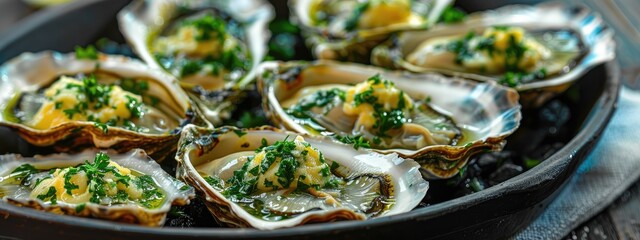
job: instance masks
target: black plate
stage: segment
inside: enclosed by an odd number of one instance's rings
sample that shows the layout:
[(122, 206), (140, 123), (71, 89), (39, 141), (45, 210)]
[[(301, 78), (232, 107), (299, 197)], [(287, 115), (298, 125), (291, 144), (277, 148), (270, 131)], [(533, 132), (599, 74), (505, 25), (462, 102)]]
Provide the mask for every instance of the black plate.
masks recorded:
[[(57, 215), (19, 207), (0, 202), (0, 237), (61, 239), (61, 237), (103, 239), (145, 238), (160, 239), (185, 238), (189, 239), (312, 238), (352, 239), (359, 238), (395, 238), (472, 239), (503, 238), (513, 234), (534, 220), (553, 198), (587, 155), (601, 135), (615, 109), (620, 85), (618, 65), (614, 63), (609, 63), (593, 69), (560, 98), (573, 99), (578, 103), (570, 104), (572, 116), (567, 125), (561, 130), (566, 132), (568, 137), (561, 148), (537, 166), (517, 176), (484, 190), (442, 202), (435, 201), (405, 214), (363, 221), (352, 221), (311, 225), (270, 231), (262, 231), (250, 229), (208, 228), (149, 228), (97, 220)], [(122, 42), (115, 18), (117, 11), (127, 4), (129, 0), (82, 0), (67, 6), (35, 15), (17, 27), (7, 36), (0, 40), (0, 64), (23, 52), (49, 50), (65, 52), (72, 51), (74, 46), (89, 44), (104, 36)], [(5, 128), (0, 128), (0, 152), (13, 152), (22, 153), (34, 151), (24, 141), (6, 140), (18, 138), (15, 133)], [(519, 129), (509, 140), (508, 147), (524, 148), (531, 136), (537, 134), (534, 127), (540, 125), (525, 112), (523, 125), (530, 127)], [(468, 8), (478, 10), (476, 5)], [(285, 1), (275, 1), (279, 4)]]

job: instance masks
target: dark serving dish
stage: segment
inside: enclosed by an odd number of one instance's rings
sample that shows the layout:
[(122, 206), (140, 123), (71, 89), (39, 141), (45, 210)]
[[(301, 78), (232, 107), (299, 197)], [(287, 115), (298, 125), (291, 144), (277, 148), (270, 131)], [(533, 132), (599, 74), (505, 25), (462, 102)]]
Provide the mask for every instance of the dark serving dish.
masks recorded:
[[(422, 239), (485, 239), (504, 238), (512, 235), (534, 220), (545, 208), (595, 145), (615, 109), (620, 86), (618, 65), (612, 62), (596, 67), (578, 81), (575, 86), (540, 110), (528, 110), (523, 113), (523, 127), (508, 139), (507, 150), (524, 151), (548, 147), (549, 138), (562, 143), (550, 151), (540, 150), (549, 153), (540, 155), (540, 164), (516, 176), (475, 193), (431, 195), (424, 205), (404, 214), (365, 221), (354, 221), (307, 225), (299, 227), (269, 231), (249, 229), (212, 228), (179, 228), (173, 227), (151, 228), (45, 213), (0, 202), (0, 237), (32, 239), (37, 238), (58, 238), (127, 239), (135, 238), (172, 239), (244, 239), (267, 238), (291, 239), (310, 238), (327, 238), (336, 239), (412, 237)], [(0, 64), (23, 52), (49, 50), (69, 52), (77, 45), (83, 46), (103, 37), (120, 40), (115, 14), (130, 1), (127, 0), (85, 0), (34, 15), (0, 39)], [(9, 129), (0, 128), (0, 153), (19, 153), (28, 155), (48, 151), (30, 146)], [(558, 127), (540, 120), (540, 116), (549, 115), (548, 123), (560, 115), (564, 124)], [(441, 187), (445, 183), (433, 182), (431, 192), (447, 190)], [(273, 1), (280, 12), (287, 1)], [(476, 6), (466, 6), (468, 10), (481, 10)]]

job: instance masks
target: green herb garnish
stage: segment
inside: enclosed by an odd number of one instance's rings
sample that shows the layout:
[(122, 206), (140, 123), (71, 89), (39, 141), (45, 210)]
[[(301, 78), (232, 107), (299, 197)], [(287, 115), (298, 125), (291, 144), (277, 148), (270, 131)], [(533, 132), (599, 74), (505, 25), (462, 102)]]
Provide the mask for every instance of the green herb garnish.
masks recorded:
[(97, 60), (98, 58), (98, 54), (97, 49), (92, 45), (90, 45), (85, 48), (78, 46), (75, 47), (75, 52), (76, 58), (80, 59), (84, 59)]
[(337, 140), (346, 144), (353, 144), (353, 148), (357, 150), (358, 149), (362, 147), (363, 148), (371, 148), (370, 142), (364, 138), (365, 137), (360, 135), (354, 136), (344, 136), (336, 135), (333, 137)]
[(182, 24), (184, 26), (195, 26), (200, 32), (194, 37), (198, 41), (206, 41), (211, 39), (215, 37), (221, 42), (225, 40), (224, 39), (226, 34), (225, 23), (222, 19), (208, 15), (204, 15), (203, 17), (191, 20), (184, 21)]
[(43, 201), (50, 201), (52, 205), (53, 204), (57, 204), (57, 196), (56, 194), (57, 192), (55, 188), (56, 187), (50, 186), (47, 192), (36, 196), (37, 198)]
[(70, 195), (72, 194), (72, 190), (80, 188), (79, 187), (79, 186), (71, 182), (71, 178), (76, 174), (78, 173), (78, 168), (73, 168), (73, 167), (68, 169), (64, 176), (64, 187), (66, 191), (66, 193)]
[(451, 24), (449, 23), (457, 23), (463, 21), (466, 17), (466, 13), (454, 7), (450, 6), (448, 6), (442, 13), (438, 21), (439, 22)]

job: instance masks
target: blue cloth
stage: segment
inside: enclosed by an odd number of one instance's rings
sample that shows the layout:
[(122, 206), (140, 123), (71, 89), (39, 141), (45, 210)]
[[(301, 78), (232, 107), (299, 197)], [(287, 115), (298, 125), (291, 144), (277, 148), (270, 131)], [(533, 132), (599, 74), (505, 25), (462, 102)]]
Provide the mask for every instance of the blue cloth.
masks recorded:
[(604, 132), (602, 137), (591, 153), (579, 168), (576, 174), (568, 180), (567, 185), (557, 197), (533, 223), (514, 237), (514, 239), (560, 239), (567, 235), (570, 231), (597, 214), (612, 203), (617, 197), (638, 180), (640, 176), (640, 128), (636, 125), (640, 119), (640, 92), (623, 87), (620, 94), (618, 108)]

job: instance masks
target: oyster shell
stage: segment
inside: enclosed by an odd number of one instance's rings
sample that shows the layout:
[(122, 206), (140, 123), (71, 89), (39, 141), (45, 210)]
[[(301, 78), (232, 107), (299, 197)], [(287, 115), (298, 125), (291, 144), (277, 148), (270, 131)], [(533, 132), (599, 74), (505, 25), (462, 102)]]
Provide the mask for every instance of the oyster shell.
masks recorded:
[(169, 176), (154, 160), (149, 158), (143, 150), (135, 149), (124, 154), (106, 153), (95, 150), (87, 150), (81, 153), (71, 155), (65, 154), (55, 154), (46, 156), (24, 157), (17, 155), (0, 155), (0, 196), (3, 200), (13, 204), (59, 214), (87, 217), (151, 226), (161, 226), (164, 222), (167, 213), (172, 205), (185, 205), (195, 196), (193, 188)]
[(180, 79), (180, 83), (193, 101), (202, 111), (209, 121), (217, 125), (229, 117), (235, 103), (245, 95), (242, 91), (251, 84), (255, 76), (255, 69), (267, 53), (266, 44), (268, 37), (267, 24), (273, 16), (273, 10), (271, 5), (261, 0), (217, 1), (192, 1), (158, 0), (156, 1), (135, 1), (118, 14), (118, 18), (121, 31), (138, 56), (152, 67), (163, 69)]
[[(178, 177), (196, 188), (198, 192), (206, 197), (207, 205), (219, 222), (233, 227), (252, 227), (260, 229), (273, 229), (301, 225), (309, 223), (342, 220), (362, 220), (374, 217), (387, 216), (409, 211), (415, 207), (426, 194), (428, 183), (423, 180), (419, 172), (419, 165), (414, 161), (400, 158), (393, 154), (384, 155), (363, 150), (356, 150), (348, 145), (333, 142), (325, 138), (307, 136), (303, 138), (294, 133), (281, 131), (270, 127), (245, 130), (227, 127), (210, 130), (190, 125), (185, 127), (177, 156), (178, 164)], [(269, 163), (271, 154), (275, 157)]]
[(404, 30), (424, 29), (435, 23), (447, 6), (451, 4), (452, 0), (421, 0), (417, 1), (399, 0), (388, 1), (368, 0), (364, 1), (350, 0), (289, 0), (293, 21), (298, 23), (306, 36), (307, 42), (315, 56), (320, 59), (344, 60), (358, 62), (368, 62), (371, 49), (386, 40), (391, 33)]
[[(535, 6), (525, 6), (515, 5), (469, 15), (467, 19), (459, 24), (435, 26), (428, 31), (403, 32), (387, 44), (379, 45), (373, 52), (371, 61), (376, 65), (415, 72), (439, 72), (449, 75), (484, 81), (499, 81), (511, 86), (520, 92), (523, 106), (539, 106), (548, 99), (565, 90), (576, 80), (594, 66), (612, 60), (615, 54), (615, 43), (613, 39), (613, 33), (598, 14), (589, 10), (585, 7), (575, 9), (558, 4), (540, 4)], [(510, 37), (521, 39), (521, 32), (513, 29), (523, 29), (528, 32), (522, 42), (525, 51), (517, 64), (518, 71), (505, 74), (504, 66), (498, 66), (497, 70), (490, 66), (491, 61), (481, 61), (481, 59), (497, 59), (500, 54), (491, 54), (490, 50), (495, 49), (499, 41), (495, 36), (487, 37), (493, 32), (499, 32), (507, 43)], [(455, 51), (452, 44), (457, 40), (468, 43), (470, 47), (477, 49), (468, 55), (468, 59), (459, 59), (453, 54), (447, 54)], [(490, 48), (482, 46), (482, 39), (494, 40)], [(475, 32), (476, 35), (464, 41), (465, 36)], [(503, 31), (495, 31), (496, 28), (505, 28), (512, 27)], [(519, 46), (513, 44), (502, 44), (509, 46)], [(439, 49), (435, 45), (445, 46)]]
[[(415, 159), (423, 168), (424, 177), (432, 179), (453, 177), (465, 165), (470, 156), (478, 152), (490, 150), (495, 151), (501, 150), (507, 137), (517, 129), (521, 117), (518, 94), (514, 91), (491, 82), (481, 83), (455, 78), (449, 78), (436, 74), (410, 74), (398, 72), (389, 72), (382, 69), (355, 64), (343, 64), (327, 61), (321, 61), (314, 63), (291, 62), (287, 63), (271, 62), (263, 63), (259, 81), (259, 86), (265, 111), (276, 125), (296, 132), (314, 135), (327, 135), (344, 142), (353, 143), (355, 147), (372, 147), (374, 151), (386, 154), (397, 153), (400, 157)], [(374, 121), (372, 135), (358, 127), (364, 116), (372, 111), (361, 110), (356, 117), (347, 113), (350, 90), (359, 89), (363, 81), (370, 82), (370, 77), (377, 75), (382, 79), (390, 80), (379, 84), (394, 86), (401, 91), (400, 95), (415, 100), (414, 115), (404, 114), (399, 126), (389, 128), (384, 136), (380, 127), (401, 116), (385, 118), (375, 116), (393, 116), (392, 111), (373, 112), (369, 120)], [(332, 89), (344, 87), (349, 89), (344, 97), (333, 96), (328, 99), (334, 104), (316, 105), (324, 107), (311, 109), (307, 118), (296, 117), (296, 112), (289, 111), (291, 99), (299, 104), (305, 101), (313, 102), (313, 95), (323, 89)], [(373, 104), (375, 109), (400, 102), (391, 95), (376, 95), (379, 85), (371, 87), (372, 95), (379, 99), (393, 99), (387, 102)], [(357, 98), (366, 103), (366, 93)], [(384, 144), (389, 141), (399, 141), (401, 144)], [(299, 96), (304, 96), (300, 100), (294, 99)], [(376, 140), (377, 136), (383, 140)]]
[(39, 53), (25, 53), (9, 61), (0, 67), (0, 106), (1, 112), (0, 125), (15, 129), (20, 136), (28, 142), (37, 146), (50, 146), (60, 152), (77, 151), (87, 147), (110, 148), (123, 153), (134, 148), (142, 148), (160, 161), (167, 153), (175, 150), (181, 126), (187, 122), (196, 122), (207, 125), (203, 120), (198, 120), (192, 111), (187, 97), (177, 85), (176, 80), (171, 76), (160, 71), (151, 69), (141, 62), (126, 57), (100, 54), (97, 60), (78, 59), (74, 54), (62, 54), (54, 52), (43, 52)]

